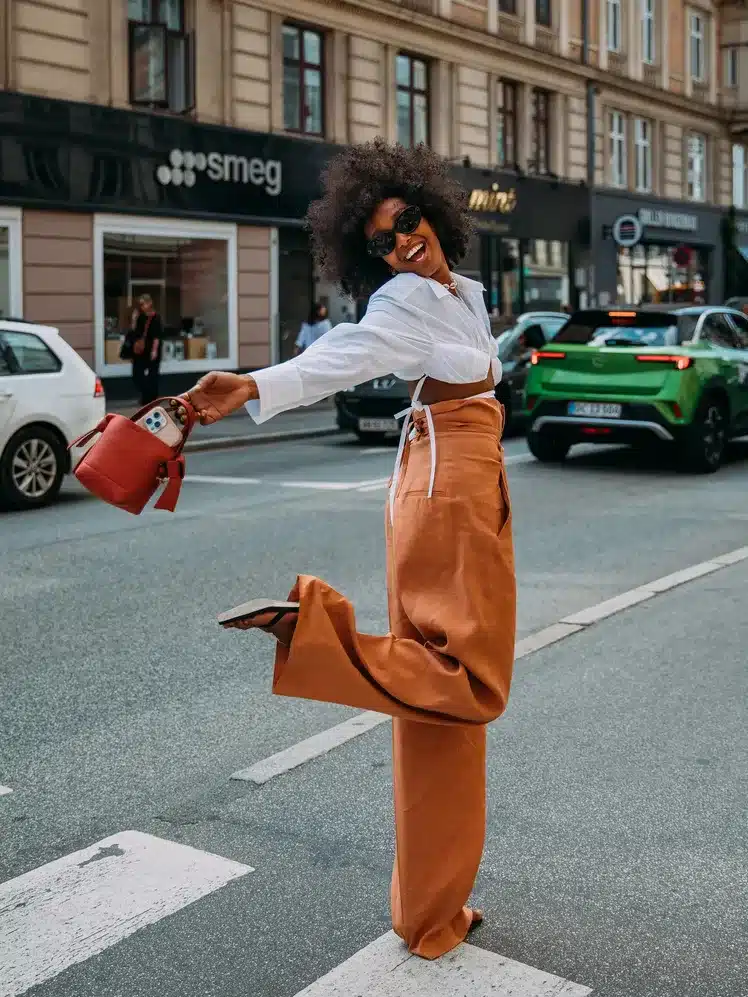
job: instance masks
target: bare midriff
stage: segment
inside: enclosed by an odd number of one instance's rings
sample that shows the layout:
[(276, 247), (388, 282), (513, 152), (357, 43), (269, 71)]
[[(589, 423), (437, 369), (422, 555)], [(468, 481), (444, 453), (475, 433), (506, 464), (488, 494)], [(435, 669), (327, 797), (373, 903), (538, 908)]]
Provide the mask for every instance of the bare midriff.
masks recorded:
[[(430, 378), (426, 379), (420, 393), (420, 402), (425, 405), (430, 405), (446, 401), (465, 399), (494, 389), (495, 385), (491, 372), (482, 381), (458, 384), (445, 382)], [(410, 381), (407, 386), (412, 399), (418, 381)]]

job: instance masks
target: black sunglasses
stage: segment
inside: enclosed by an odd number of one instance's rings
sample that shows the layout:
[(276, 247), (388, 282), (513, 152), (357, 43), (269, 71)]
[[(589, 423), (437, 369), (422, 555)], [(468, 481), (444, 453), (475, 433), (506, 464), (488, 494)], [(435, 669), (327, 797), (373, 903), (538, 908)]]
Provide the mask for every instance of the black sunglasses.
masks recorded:
[(396, 244), (396, 233), (410, 235), (416, 230), (422, 219), (421, 209), (417, 206), (412, 205), (405, 208), (398, 216), (392, 229), (378, 232), (367, 242), (367, 251), (370, 256), (377, 258), (385, 257), (394, 251)]

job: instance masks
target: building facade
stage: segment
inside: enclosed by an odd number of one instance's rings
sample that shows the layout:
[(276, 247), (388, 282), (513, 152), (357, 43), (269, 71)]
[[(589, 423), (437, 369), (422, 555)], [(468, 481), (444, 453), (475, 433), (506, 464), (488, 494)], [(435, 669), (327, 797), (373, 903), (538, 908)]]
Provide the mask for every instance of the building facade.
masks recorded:
[[(740, 225), (748, 232), (748, 85), (748, 16), (741, 5), (692, 0), (176, 0), (0, 0), (0, 313), (53, 323), (106, 380), (109, 393), (128, 393), (118, 345), (139, 293), (151, 293), (168, 329), (163, 369), (178, 384), (209, 368), (249, 369), (286, 358), (314, 299), (326, 300), (336, 321), (355, 313), (356, 303), (343, 300), (315, 274), (302, 221), (326, 161), (340, 146), (380, 136), (409, 145), (424, 140), (446, 159), (468, 189), (478, 235), (463, 268), (483, 281), (489, 310), (500, 320), (526, 309), (621, 301), (721, 300), (740, 254)], [(637, 240), (620, 239), (620, 219), (632, 219)]]

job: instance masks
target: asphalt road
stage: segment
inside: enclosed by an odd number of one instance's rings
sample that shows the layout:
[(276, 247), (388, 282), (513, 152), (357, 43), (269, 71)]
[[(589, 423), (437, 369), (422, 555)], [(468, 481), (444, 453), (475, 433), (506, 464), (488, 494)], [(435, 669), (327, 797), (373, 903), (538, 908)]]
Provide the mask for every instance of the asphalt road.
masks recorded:
[[(39, 997), (240, 997), (291, 997), (389, 930), (387, 893), (392, 851), (389, 727), (384, 725), (260, 787), (231, 780), (232, 773), (351, 717), (347, 709), (270, 697), (271, 647), (261, 634), (224, 634), (214, 624), (214, 614), (254, 595), (286, 595), (298, 572), (319, 574), (355, 601), (360, 630), (386, 631), (382, 534), (384, 489), (395, 448), (368, 448), (338, 437), (191, 455), (179, 511), (131, 517), (96, 502), (71, 482), (53, 509), (1, 517), (0, 785), (13, 791), (0, 797), (0, 885), (128, 829), (187, 845), (254, 869), (58, 973), (38, 969)], [(738, 997), (745, 993), (739, 881), (744, 874), (746, 600), (748, 563), (744, 560), (631, 608), (518, 661), (509, 710), (490, 730), (488, 837), (477, 895), (488, 919), (471, 941), (481, 948), (590, 987), (599, 997)], [(748, 544), (748, 445), (734, 446), (729, 464), (716, 477), (688, 477), (614, 450), (579, 454), (557, 469), (528, 460), (523, 440), (507, 440), (519, 587), (519, 637), (525, 637), (602, 600)], [(0, 996), (24, 992), (2, 980), (2, 905), (0, 901)]]

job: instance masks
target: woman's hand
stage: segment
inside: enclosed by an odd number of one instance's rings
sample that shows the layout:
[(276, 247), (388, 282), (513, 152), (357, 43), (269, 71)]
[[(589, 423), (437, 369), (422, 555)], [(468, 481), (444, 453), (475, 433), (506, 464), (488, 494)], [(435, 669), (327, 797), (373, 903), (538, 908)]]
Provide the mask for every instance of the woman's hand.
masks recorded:
[(182, 396), (189, 402), (196, 411), (201, 424), (206, 425), (214, 423), (240, 408), (248, 401), (259, 397), (256, 382), (250, 377), (229, 372), (210, 372), (199, 380), (196, 385)]

